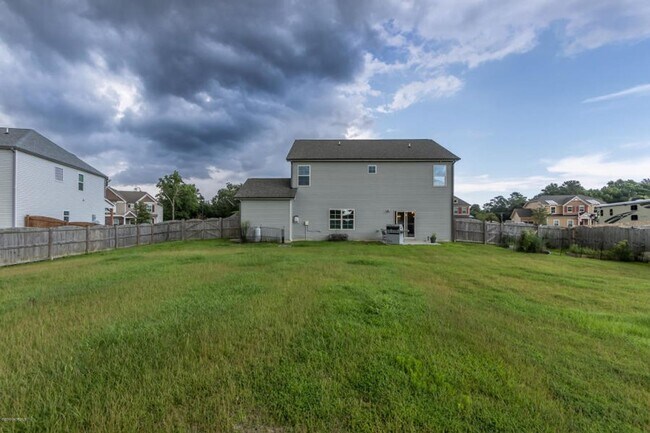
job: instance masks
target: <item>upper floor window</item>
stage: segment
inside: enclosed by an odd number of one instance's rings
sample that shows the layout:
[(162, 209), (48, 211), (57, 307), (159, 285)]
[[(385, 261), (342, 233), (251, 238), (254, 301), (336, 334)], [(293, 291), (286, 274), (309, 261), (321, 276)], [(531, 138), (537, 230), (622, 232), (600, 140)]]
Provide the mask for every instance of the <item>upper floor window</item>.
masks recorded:
[(65, 222), (69, 222), (70, 218), (70, 212), (68, 211), (64, 211), (63, 214), (63, 219)]
[(297, 169), (298, 171), (298, 185), (301, 186), (310, 186), (311, 168), (309, 165), (298, 165)]
[(154, 205), (152, 204), (146, 204), (146, 208), (148, 212), (154, 212)]
[(556, 208), (555, 206), (551, 206), (550, 208), (550, 212), (551, 214), (555, 214), (556, 212)]
[(368, 174), (376, 174), (377, 172), (377, 165), (368, 165)]
[(572, 213), (573, 211), (573, 206), (567, 206), (567, 213)]
[(447, 166), (444, 164), (434, 164), (433, 169), (433, 187), (443, 187), (447, 186)]
[(78, 189), (79, 191), (83, 191), (84, 189), (84, 175), (82, 174), (78, 174)]
[(55, 167), (55, 180), (61, 182), (63, 181), (63, 168), (59, 167)]
[(579, 212), (581, 213), (585, 212), (585, 207), (584, 205), (580, 205), (579, 208)]

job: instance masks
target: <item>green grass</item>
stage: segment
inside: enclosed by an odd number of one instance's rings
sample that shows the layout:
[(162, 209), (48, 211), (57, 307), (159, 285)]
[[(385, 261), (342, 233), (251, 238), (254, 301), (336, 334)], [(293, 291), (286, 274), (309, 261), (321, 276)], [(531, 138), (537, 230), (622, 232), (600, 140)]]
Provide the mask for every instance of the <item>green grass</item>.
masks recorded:
[(276, 245), (238, 245), (220, 241), (196, 241), (143, 247), (0, 269), (0, 418), (29, 418), (25, 421), (0, 421), (0, 431), (232, 431), (236, 432), (345, 431), (512, 431), (622, 432), (650, 430), (650, 265), (599, 261), (555, 255), (526, 255), (491, 246), (455, 244), (399, 247), (359, 243), (303, 243), (284, 248)]

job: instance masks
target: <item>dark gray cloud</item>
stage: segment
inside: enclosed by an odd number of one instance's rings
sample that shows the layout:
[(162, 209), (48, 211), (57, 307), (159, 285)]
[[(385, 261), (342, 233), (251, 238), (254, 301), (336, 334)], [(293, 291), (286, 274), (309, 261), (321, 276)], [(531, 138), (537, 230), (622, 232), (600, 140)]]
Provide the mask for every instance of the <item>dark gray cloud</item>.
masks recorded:
[(24, 127), (35, 127), (80, 155), (88, 157), (107, 170), (119, 165), (114, 181), (121, 183), (150, 183), (169, 170), (178, 168), (185, 176), (207, 177), (210, 167), (269, 172), (268, 163), (281, 163), (277, 155), (288, 147), (296, 134), (340, 136), (362, 113), (332, 90), (337, 86), (353, 82), (363, 65), (363, 48), (374, 36), (365, 21), (356, 17), (347, 2), (275, 2), (253, 0), (230, 2), (198, 1), (77, 1), (53, 2), (0, 0), (0, 14), (7, 24), (0, 27), (0, 53), (7, 61), (0, 63), (0, 73), (14, 72), (0, 89), (0, 114)]

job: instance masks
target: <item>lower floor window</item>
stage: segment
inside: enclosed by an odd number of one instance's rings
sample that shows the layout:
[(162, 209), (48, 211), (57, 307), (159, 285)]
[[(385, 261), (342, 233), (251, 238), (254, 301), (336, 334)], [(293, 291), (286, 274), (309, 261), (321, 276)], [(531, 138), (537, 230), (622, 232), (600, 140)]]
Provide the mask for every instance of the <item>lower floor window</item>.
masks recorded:
[(354, 230), (355, 218), (355, 211), (352, 209), (330, 209), (329, 214), (329, 228), (333, 230), (339, 229), (344, 230)]

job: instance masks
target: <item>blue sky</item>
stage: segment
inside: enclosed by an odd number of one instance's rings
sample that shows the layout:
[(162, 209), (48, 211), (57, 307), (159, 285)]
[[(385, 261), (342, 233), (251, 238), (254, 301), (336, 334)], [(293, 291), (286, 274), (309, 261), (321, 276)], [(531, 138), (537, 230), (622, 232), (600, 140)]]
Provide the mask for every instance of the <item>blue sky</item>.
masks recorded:
[(233, 2), (162, 0), (70, 0), (55, 4), (26, 0), (0, 0), (0, 15), (5, 18), (0, 30), (0, 126), (34, 128), (110, 175), (114, 187), (139, 186), (154, 193), (155, 180), (176, 168), (208, 198), (228, 181), (240, 182), (249, 177), (288, 176), (287, 152), (294, 138), (432, 138), (462, 157), (456, 169), (456, 193), (470, 202), (483, 204), (496, 195), (518, 191), (531, 197), (547, 184), (576, 178), (588, 187), (599, 187), (612, 178), (650, 178), (650, 3), (645, 0), (515, 0), (469, 1), (437, 0), (279, 1), (244, 0)]

